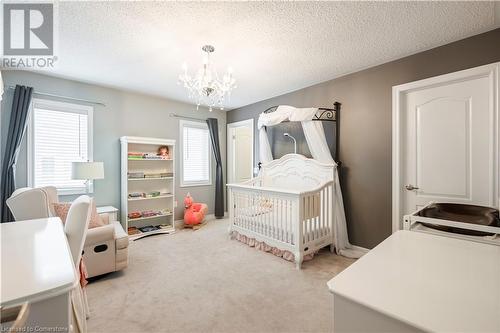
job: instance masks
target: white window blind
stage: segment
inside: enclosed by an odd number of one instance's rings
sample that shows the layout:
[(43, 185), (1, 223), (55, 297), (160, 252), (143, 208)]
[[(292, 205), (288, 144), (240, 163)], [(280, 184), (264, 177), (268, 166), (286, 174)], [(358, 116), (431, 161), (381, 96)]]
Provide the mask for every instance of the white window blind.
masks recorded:
[(41, 100), (35, 100), (33, 104), (31, 138), (31, 168), (32, 186), (36, 187), (47, 186), (55, 186), (61, 194), (78, 194), (87, 192), (85, 180), (71, 180), (72, 162), (92, 160), (91, 134), (92, 114), (92, 108), (73, 104)]
[(211, 176), (210, 141), (209, 132), (206, 124), (202, 123), (186, 121), (181, 121), (182, 145), (182, 179), (181, 186), (207, 185), (211, 184)]

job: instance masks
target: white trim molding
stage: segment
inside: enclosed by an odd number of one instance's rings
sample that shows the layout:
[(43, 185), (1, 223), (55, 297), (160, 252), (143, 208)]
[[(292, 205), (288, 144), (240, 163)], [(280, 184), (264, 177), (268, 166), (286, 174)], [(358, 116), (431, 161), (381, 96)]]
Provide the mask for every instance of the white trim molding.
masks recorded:
[[(180, 176), (179, 183), (182, 188), (186, 187), (209, 186), (213, 185), (213, 177), (212, 173), (214, 169), (213, 166), (214, 161), (212, 151), (212, 145), (210, 141), (210, 135), (207, 123), (202, 121), (196, 121), (180, 119), (179, 122), (179, 154), (180, 172)], [(183, 129), (185, 126), (193, 128), (206, 129), (208, 133), (208, 169), (209, 179), (206, 181), (202, 181), (184, 182), (184, 144)]]
[(254, 149), (254, 130), (255, 132), (254, 123), (254, 118), (227, 124), (227, 165), (227, 179), (228, 183), (234, 182), (230, 168), (232, 165), (232, 154), (231, 150), (232, 144), (232, 138), (229, 131), (233, 128), (246, 126), (251, 127), (251, 152), (252, 150), (251, 159), (251, 179), (254, 175), (253, 168), (254, 170), (254, 158), (255, 154)]
[(490, 79), (491, 101), (492, 119), (494, 119), (491, 125), (494, 133), (492, 149), (494, 158), (493, 162), (492, 171), (495, 180), (495, 184), (492, 196), (492, 205), (500, 208), (500, 184), (499, 173), (500, 157), (499, 149), (500, 145), (499, 132), (500, 127), (499, 106), (499, 97), (500, 93), (499, 84), (499, 78), (500, 62), (490, 64), (447, 74), (404, 84), (392, 87), (392, 231), (402, 230), (402, 221), (404, 213), (402, 200), (403, 186), (403, 162), (404, 134), (402, 132), (404, 117), (402, 113), (405, 111), (403, 103), (404, 99), (404, 95), (410, 92), (450, 83), (459, 82), (473, 78), (487, 77)]
[[(27, 156), (27, 184), (30, 188), (35, 186), (34, 172), (34, 149), (35, 141), (34, 114), (34, 108), (42, 108), (69, 113), (85, 114), (88, 118), (87, 127), (87, 134), (88, 138), (87, 145), (87, 160), (93, 162), (93, 117), (94, 107), (87, 105), (65, 102), (42, 98), (33, 98), (30, 108), (27, 131), (27, 148), (26, 152)], [(79, 188), (58, 189), (58, 195), (71, 195), (88, 194), (94, 192), (94, 185), (92, 180), (87, 181), (86, 189), (83, 190)]]

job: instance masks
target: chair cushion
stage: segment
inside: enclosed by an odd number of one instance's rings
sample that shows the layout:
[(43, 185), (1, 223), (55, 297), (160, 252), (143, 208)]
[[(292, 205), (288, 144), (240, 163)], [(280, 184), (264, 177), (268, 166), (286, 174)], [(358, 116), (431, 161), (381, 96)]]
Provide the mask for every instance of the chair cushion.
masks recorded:
[[(52, 207), (53, 207), (56, 215), (62, 220), (63, 224), (66, 222), (67, 215), (70, 207), (72, 203), (64, 202), (52, 203)], [(102, 226), (106, 224), (101, 218), (97, 212), (94, 200), (92, 200), (91, 216), (89, 224), (89, 229), (90, 229)]]
[(116, 244), (115, 242), (116, 249), (123, 249), (127, 248), (129, 244), (129, 240), (128, 235), (124, 230), (121, 225), (120, 222), (116, 221), (113, 224), (115, 228), (115, 238)]

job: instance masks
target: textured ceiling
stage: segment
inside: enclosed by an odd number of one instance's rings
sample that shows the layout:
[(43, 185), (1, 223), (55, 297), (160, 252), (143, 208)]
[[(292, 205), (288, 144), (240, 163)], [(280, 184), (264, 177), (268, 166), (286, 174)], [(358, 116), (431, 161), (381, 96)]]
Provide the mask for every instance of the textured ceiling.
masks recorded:
[(200, 47), (208, 42), (216, 47), (213, 59), (220, 71), (231, 65), (238, 83), (228, 107), (238, 107), (308, 86), (351, 72), (392, 60), (489, 30), (495, 27), (494, 3), (488, 2), (246, 2), (59, 2), (59, 52), (58, 68), (49, 74), (190, 102), (185, 90), (177, 84), (177, 77), (185, 60), (191, 69), (198, 68), (201, 60)]

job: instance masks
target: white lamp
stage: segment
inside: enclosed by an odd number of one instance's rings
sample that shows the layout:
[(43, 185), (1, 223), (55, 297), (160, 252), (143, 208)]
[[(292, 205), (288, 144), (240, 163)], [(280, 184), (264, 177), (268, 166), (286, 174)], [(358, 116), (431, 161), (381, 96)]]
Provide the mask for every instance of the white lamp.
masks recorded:
[(88, 184), (90, 180), (100, 179), (104, 179), (104, 173), (103, 162), (72, 162), (72, 179), (86, 180), (86, 190), (88, 194), (89, 188)]

